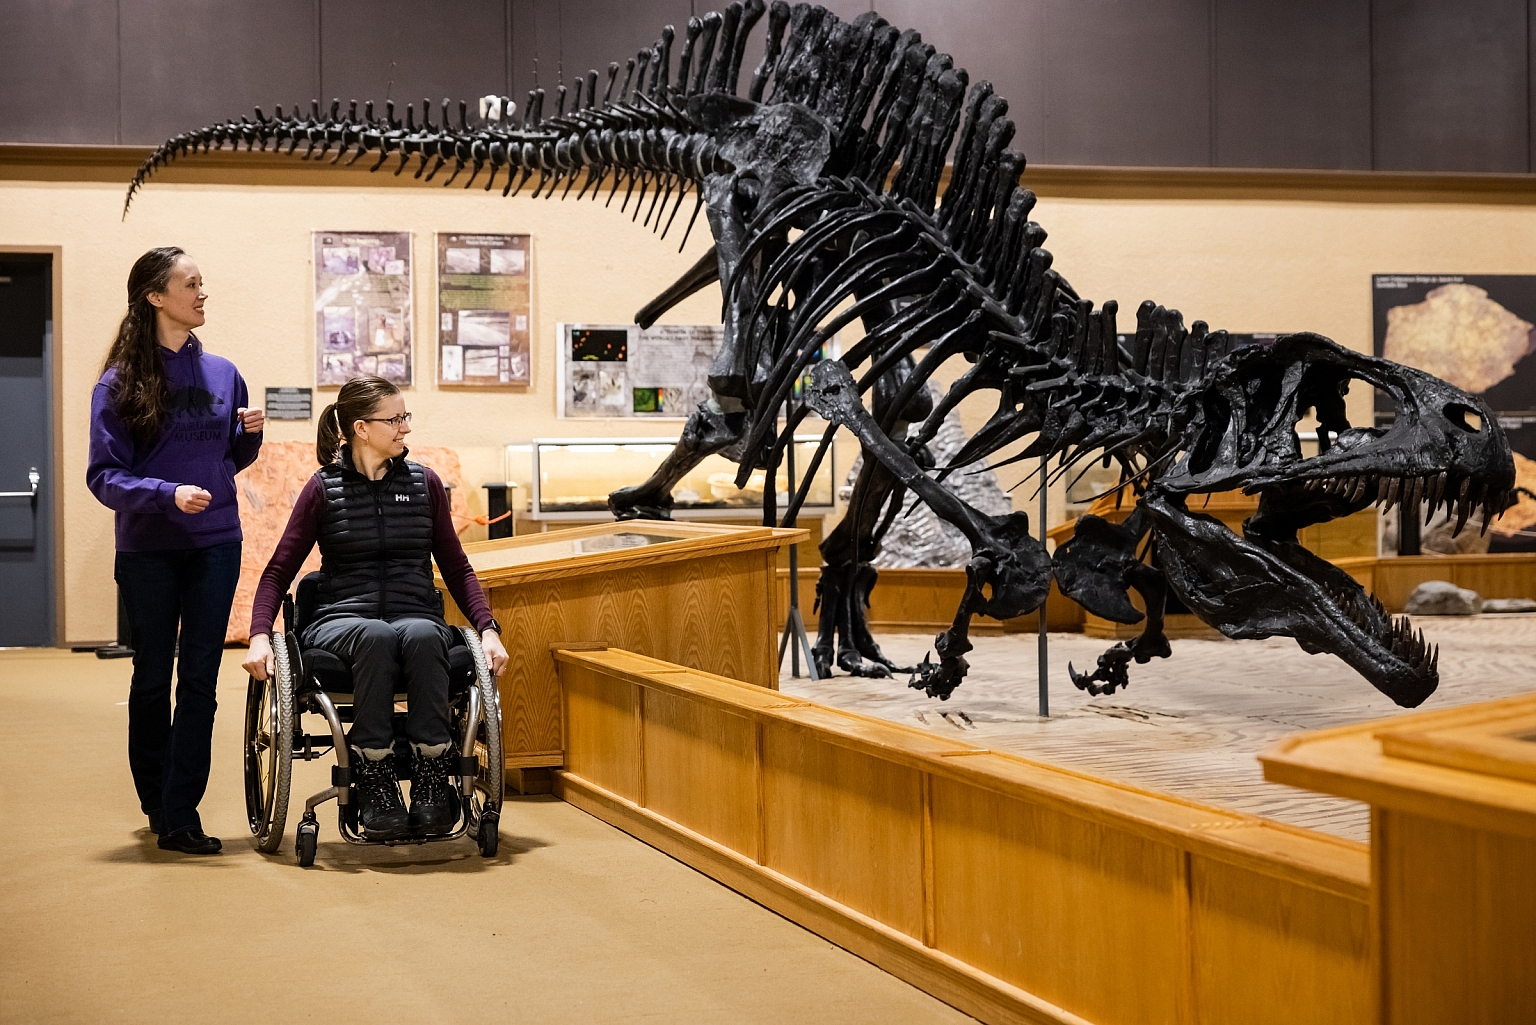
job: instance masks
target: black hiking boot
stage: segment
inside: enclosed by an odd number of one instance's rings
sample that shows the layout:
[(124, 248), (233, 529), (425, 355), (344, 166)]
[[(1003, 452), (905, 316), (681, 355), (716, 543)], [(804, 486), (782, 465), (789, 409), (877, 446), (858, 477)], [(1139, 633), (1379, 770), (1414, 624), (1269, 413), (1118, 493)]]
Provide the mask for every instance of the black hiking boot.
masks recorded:
[(423, 745), (412, 744), (413, 776), (411, 786), (410, 817), (411, 828), (418, 833), (429, 834), (446, 833), (452, 830), (459, 817), (459, 795), (450, 780), (450, 774), (455, 765), (457, 753), (451, 744), (441, 745), (442, 751), (434, 756), (423, 753)]
[(356, 797), (359, 803), (358, 814), (359, 830), (366, 839), (375, 840), (395, 839), (408, 834), (410, 823), (391, 757), (374, 760), (364, 758), (359, 750), (352, 749)]

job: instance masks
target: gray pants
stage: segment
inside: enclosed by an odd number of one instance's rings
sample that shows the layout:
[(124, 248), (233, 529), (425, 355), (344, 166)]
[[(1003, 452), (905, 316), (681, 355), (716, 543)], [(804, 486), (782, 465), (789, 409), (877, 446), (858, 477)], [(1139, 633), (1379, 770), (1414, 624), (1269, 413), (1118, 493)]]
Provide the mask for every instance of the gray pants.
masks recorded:
[(354, 683), (354, 722), (348, 734), (349, 746), (371, 752), (388, 750), (393, 744), (394, 694), (404, 692), (408, 695), (407, 738), (414, 743), (429, 746), (447, 743), (451, 740), (448, 692), (448, 650), (453, 636), (443, 621), (420, 617), (401, 617), (389, 621), (353, 616), (325, 619), (306, 629), (305, 645), (322, 648), (342, 658), (352, 667)]

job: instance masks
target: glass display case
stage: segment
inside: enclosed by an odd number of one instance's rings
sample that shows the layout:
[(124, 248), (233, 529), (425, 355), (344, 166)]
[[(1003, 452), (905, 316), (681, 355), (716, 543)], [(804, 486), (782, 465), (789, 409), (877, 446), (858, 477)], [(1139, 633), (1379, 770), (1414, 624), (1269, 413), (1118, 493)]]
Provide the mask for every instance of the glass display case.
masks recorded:
[[(527, 483), (527, 518), (534, 520), (593, 520), (608, 515), (607, 496), (612, 491), (644, 482), (675, 448), (676, 438), (596, 438), (588, 439), (535, 439), (528, 445), (506, 447), (507, 480)], [(737, 465), (721, 455), (708, 456), (673, 489), (673, 516), (679, 519), (741, 519), (761, 509), (766, 472), (756, 469), (744, 489), (736, 486)], [(832, 512), (835, 475), (833, 451), (829, 449), (815, 475), (803, 511), (814, 516)], [(819, 435), (795, 437), (795, 462), (798, 484), (821, 440)], [(776, 476), (780, 510), (788, 500), (788, 473), (782, 463)]]

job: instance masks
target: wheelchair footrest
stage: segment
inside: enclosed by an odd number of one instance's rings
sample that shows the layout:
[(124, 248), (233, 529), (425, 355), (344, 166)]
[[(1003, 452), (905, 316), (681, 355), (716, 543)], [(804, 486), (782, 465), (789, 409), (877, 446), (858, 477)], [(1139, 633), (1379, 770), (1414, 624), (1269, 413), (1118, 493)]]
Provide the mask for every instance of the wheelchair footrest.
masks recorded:
[(471, 776), (478, 777), (482, 775), (481, 768), (481, 764), (477, 756), (461, 756), (459, 759), (459, 767), (458, 774), (461, 776)]

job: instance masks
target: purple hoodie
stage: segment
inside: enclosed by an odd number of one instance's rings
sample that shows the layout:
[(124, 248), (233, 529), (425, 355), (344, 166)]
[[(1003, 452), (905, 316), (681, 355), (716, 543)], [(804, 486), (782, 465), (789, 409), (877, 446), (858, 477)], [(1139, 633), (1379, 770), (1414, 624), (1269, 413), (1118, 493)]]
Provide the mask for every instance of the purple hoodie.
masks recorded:
[[(262, 433), (246, 434), (236, 412), (248, 404), (248, 387), (231, 361), (205, 352), (193, 335), (177, 353), (157, 345), (165, 367), (170, 396), (168, 421), (159, 438), (148, 449), (138, 446), (114, 409), (110, 394), (117, 370), (107, 369), (93, 391), (87, 485), (100, 502), (115, 511), (116, 548), (120, 551), (151, 551), (202, 548), (242, 539), (233, 476), (257, 459)], [(209, 507), (191, 516), (175, 507), (175, 488), (190, 483), (211, 492)]]

